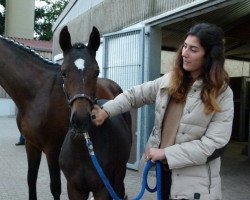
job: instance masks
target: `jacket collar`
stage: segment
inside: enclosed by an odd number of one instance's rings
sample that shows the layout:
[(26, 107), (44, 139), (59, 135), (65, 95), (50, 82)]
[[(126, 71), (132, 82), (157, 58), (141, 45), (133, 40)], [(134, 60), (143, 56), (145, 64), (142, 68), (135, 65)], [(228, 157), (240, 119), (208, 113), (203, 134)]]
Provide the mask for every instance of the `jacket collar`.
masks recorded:
[[(163, 80), (160, 86), (161, 89), (167, 89), (169, 87), (171, 78), (171, 72), (168, 73), (167, 73), (163, 76)], [(193, 84), (192, 87), (199, 88), (201, 88), (203, 84), (203, 80), (201, 79), (196, 80)]]
[(201, 88), (203, 84), (203, 80), (201, 79), (196, 80), (193, 84), (192, 87)]
[(162, 89), (167, 89), (168, 88), (170, 84), (171, 76), (172, 73), (170, 72), (168, 73), (167, 73), (162, 77), (162, 81), (160, 87)]

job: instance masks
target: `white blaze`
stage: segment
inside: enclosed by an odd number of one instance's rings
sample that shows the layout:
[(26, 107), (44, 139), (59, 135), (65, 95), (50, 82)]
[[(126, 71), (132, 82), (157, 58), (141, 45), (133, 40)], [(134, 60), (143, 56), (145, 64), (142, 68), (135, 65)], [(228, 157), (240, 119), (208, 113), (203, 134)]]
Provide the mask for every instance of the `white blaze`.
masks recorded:
[(84, 65), (85, 61), (81, 58), (78, 58), (78, 59), (74, 61), (74, 63), (78, 69), (84, 69)]

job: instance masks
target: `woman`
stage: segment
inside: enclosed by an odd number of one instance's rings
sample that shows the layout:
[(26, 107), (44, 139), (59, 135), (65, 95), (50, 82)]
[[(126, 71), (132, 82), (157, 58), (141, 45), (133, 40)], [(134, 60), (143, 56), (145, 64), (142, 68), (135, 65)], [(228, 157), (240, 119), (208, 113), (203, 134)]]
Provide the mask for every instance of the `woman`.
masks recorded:
[(101, 125), (107, 118), (134, 108), (138, 108), (146, 104), (151, 104), (155, 103), (155, 118), (154, 127), (148, 141), (145, 153), (146, 158), (154, 162), (157, 160), (161, 161), (163, 170), (163, 180), (162, 199), (190, 199), (215, 200), (222, 199), (221, 192), (220, 167), (220, 156), (224, 148), (230, 139), (233, 119), (233, 95), (232, 91), (228, 85), (229, 78), (224, 68), (224, 50), (223, 31), (218, 26), (202, 23), (193, 26), (186, 35), (185, 40), (177, 52), (175, 65), (172, 71), (157, 79), (131, 88), (105, 104), (102, 109), (95, 105), (92, 111), (93, 121), (97, 126)]

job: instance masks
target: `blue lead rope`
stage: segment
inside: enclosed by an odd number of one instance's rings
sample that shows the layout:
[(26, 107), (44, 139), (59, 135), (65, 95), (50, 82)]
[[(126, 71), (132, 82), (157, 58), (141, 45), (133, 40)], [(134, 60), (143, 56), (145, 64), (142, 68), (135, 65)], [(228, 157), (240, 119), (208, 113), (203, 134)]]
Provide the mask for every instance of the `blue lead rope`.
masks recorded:
[[(153, 163), (149, 160), (148, 160), (143, 172), (143, 174), (142, 187), (140, 192), (137, 197), (132, 200), (140, 200), (142, 197), (145, 191), (145, 189), (150, 192), (152, 193), (157, 191), (157, 200), (161, 200), (161, 171), (160, 162), (158, 161), (156, 161), (156, 176), (157, 180), (155, 188), (151, 189), (152, 188), (149, 188), (147, 181), (147, 176), (149, 171), (153, 165)], [(104, 173), (99, 163), (96, 158), (93, 148), (93, 145), (88, 134), (89, 133), (83, 133), (84, 135), (87, 148), (88, 148), (89, 154), (94, 165), (99, 175), (108, 191), (111, 196), (114, 200), (122, 200), (117, 195), (110, 184), (109, 180), (108, 179)]]
[(138, 196), (134, 199), (132, 200), (137, 200), (141, 199), (145, 191), (145, 189), (150, 192), (153, 193), (157, 191), (157, 200), (161, 200), (161, 169), (160, 162), (158, 161), (156, 161), (156, 184), (155, 188), (151, 189), (148, 185), (147, 180), (148, 173), (151, 168), (154, 164), (149, 160), (148, 160), (143, 172), (142, 185), (141, 190)]

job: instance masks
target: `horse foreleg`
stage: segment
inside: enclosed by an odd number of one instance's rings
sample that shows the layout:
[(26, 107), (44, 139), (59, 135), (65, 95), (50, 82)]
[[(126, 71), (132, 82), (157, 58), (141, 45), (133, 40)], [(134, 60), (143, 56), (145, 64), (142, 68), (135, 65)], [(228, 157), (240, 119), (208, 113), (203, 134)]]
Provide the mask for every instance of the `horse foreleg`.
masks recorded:
[(119, 197), (123, 199), (126, 199), (125, 191), (124, 178), (125, 180), (126, 170), (126, 165), (119, 167), (118, 168), (115, 173), (114, 176), (115, 177), (114, 184), (114, 189)]
[[(123, 181), (125, 176), (126, 170), (126, 164), (125, 167), (121, 166), (118, 170), (113, 171), (113, 175), (111, 175), (107, 176), (111, 186), (112, 186), (117, 196), (121, 199), (126, 199), (124, 182)], [(105, 185), (104, 184), (102, 188), (98, 188), (98, 190), (93, 191), (94, 200), (111, 200), (113, 199), (110, 195)]]
[(58, 160), (59, 154), (60, 153), (55, 150), (51, 150), (50, 152), (46, 152), (47, 161), (49, 170), (50, 178), (50, 186), (51, 192), (54, 198), (54, 200), (60, 200), (61, 190), (61, 177), (59, 164)]
[(114, 199), (110, 196), (108, 191), (105, 186), (104, 187), (100, 189), (97, 191), (95, 191), (93, 192), (94, 200), (110, 200)]
[(36, 185), (38, 173), (39, 168), (41, 159), (42, 152), (38, 149), (32, 145), (26, 140), (26, 144), (25, 144), (27, 156), (28, 164), (28, 173), (27, 178), (29, 190), (29, 200), (37, 200), (37, 196)]
[(67, 191), (69, 199), (70, 200), (87, 200), (89, 196), (89, 192), (81, 192), (78, 190), (76, 188), (75, 184), (73, 184), (69, 182), (67, 182)]

